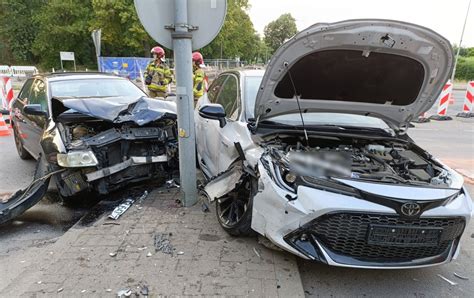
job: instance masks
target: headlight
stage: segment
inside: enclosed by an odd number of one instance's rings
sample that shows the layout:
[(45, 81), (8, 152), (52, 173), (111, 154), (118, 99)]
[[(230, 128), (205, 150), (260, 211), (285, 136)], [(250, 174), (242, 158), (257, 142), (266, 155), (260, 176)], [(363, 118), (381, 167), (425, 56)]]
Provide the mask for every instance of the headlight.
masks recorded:
[(92, 151), (73, 151), (65, 154), (57, 153), (57, 161), (60, 166), (65, 167), (83, 167), (96, 166), (98, 163), (97, 159)]

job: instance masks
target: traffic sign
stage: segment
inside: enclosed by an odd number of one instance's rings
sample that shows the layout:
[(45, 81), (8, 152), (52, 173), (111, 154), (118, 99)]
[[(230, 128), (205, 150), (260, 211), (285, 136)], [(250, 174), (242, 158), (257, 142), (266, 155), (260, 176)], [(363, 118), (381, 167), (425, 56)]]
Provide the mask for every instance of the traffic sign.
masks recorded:
[[(199, 49), (210, 43), (218, 34), (224, 22), (227, 4), (225, 0), (188, 0), (187, 6), (188, 26), (188, 31), (192, 36), (192, 50)], [(167, 48), (173, 49), (173, 42), (171, 34), (174, 32), (175, 24), (174, 15), (175, 17), (175, 0), (134, 0), (136, 10), (140, 20), (148, 34), (157, 42)]]

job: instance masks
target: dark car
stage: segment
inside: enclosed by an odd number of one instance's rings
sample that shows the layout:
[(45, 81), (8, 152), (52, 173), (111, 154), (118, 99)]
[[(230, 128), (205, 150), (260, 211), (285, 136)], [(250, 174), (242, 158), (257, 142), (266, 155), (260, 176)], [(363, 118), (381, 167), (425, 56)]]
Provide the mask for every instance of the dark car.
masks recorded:
[(18, 154), (23, 159), (34, 157), (44, 170), (42, 174), (37, 176), (34, 183), (19, 196), (14, 196), (5, 204), (0, 206), (0, 215), (12, 212), (7, 205), (22, 205), (17, 200), (25, 201), (31, 206), (45, 194), (50, 178), (54, 180), (61, 196), (66, 199), (88, 191), (104, 194), (133, 182), (160, 177), (167, 178), (177, 164), (176, 107), (174, 103), (148, 98), (144, 92), (127, 79), (102, 73), (60, 73), (35, 76), (27, 80), (17, 98), (12, 103), (11, 117)]

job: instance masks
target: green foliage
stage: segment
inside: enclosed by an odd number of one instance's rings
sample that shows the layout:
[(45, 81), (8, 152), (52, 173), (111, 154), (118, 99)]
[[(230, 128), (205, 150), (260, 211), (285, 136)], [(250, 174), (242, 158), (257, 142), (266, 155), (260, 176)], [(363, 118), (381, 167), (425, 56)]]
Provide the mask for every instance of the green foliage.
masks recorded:
[(36, 60), (31, 50), (33, 42), (38, 32), (38, 26), (32, 18), (44, 4), (46, 0), (2, 0), (0, 3), (0, 39), (2, 56), (12, 60), (8, 63), (15, 64), (19, 64), (32, 61), (35, 62)]
[(88, 25), (92, 15), (92, 6), (90, 0), (77, 1), (67, 0), (50, 0), (33, 16), (32, 21), (38, 26), (38, 32), (33, 44), (33, 53), (40, 58), (42, 66), (47, 68), (51, 67), (60, 68), (59, 51), (70, 51), (75, 52), (76, 63), (82, 65), (93, 65), (95, 60), (92, 40), (88, 29)]
[(102, 28), (102, 37), (103, 51), (102, 55), (107, 56), (150, 56), (150, 49), (157, 43), (151, 39), (141, 24), (135, 9), (133, 0), (92, 0), (92, 4), (94, 15), (90, 23), (89, 29), (91, 32), (95, 29)]
[(235, 58), (240, 57), (241, 60), (250, 61), (254, 61), (258, 55), (259, 42), (260, 40), (246, 11), (249, 7), (248, 0), (229, 0), (226, 18), (222, 29), (216, 38), (208, 46), (204, 47), (201, 51), (205, 58), (209, 59), (226, 58)]
[(264, 41), (269, 47), (272, 51), (272, 53), (278, 49), (286, 40), (290, 38), (297, 33), (297, 29), (296, 25), (295, 20), (290, 13), (287, 13), (282, 15), (277, 19), (269, 23), (264, 29)]
[(473, 56), (467, 57), (460, 57), (458, 61), (456, 69), (455, 78), (459, 80), (465, 80), (469, 81), (470, 80), (474, 80), (474, 54)]

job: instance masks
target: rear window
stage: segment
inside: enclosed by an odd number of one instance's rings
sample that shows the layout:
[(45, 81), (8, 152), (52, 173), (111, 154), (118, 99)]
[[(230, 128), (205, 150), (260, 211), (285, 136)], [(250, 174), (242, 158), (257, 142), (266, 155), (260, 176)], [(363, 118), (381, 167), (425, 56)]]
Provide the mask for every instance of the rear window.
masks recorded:
[[(360, 50), (328, 50), (309, 54), (297, 61), (290, 69), (291, 75), (298, 95), (304, 99), (315, 99), (354, 102), (361, 102), (397, 105), (408, 105), (414, 102), (418, 95), (422, 86), (425, 74), (423, 64), (411, 58), (392, 54), (372, 52), (366, 58)], [(293, 98), (294, 91), (288, 72), (278, 84), (275, 90), (275, 96), (282, 98)]]
[(53, 97), (112, 97), (125, 96), (138, 97), (145, 96), (144, 92), (131, 82), (124, 79), (107, 79), (102, 78), (98, 79), (82, 79), (58, 81), (51, 82), (51, 93)]

